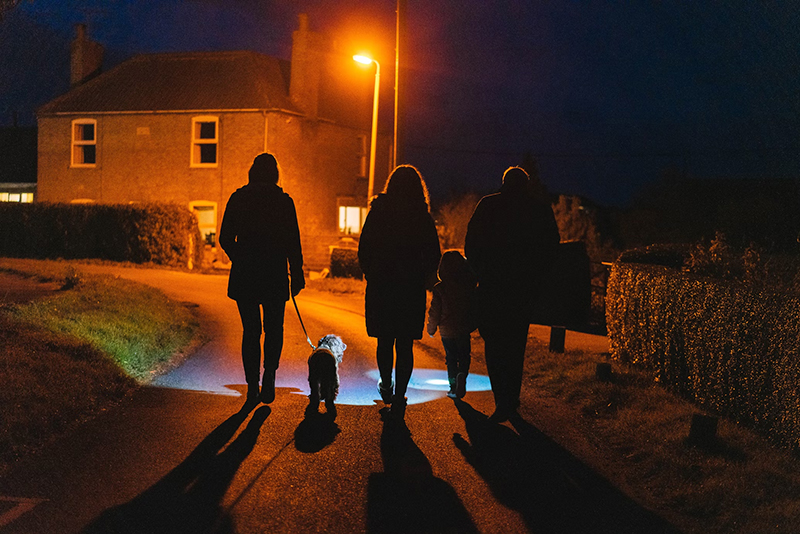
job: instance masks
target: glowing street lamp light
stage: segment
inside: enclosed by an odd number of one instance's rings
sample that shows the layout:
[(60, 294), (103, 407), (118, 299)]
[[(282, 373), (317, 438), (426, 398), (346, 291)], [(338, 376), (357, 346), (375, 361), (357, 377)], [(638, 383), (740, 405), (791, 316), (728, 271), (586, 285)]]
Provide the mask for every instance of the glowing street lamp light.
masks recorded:
[(378, 111), (380, 75), (380, 64), (375, 60), (366, 56), (360, 55), (354, 55), (353, 59), (358, 62), (365, 65), (375, 64), (376, 68), (373, 107), (373, 111), (371, 135), (369, 176), (367, 201), (368, 203), (373, 195), (375, 168), (377, 137)]

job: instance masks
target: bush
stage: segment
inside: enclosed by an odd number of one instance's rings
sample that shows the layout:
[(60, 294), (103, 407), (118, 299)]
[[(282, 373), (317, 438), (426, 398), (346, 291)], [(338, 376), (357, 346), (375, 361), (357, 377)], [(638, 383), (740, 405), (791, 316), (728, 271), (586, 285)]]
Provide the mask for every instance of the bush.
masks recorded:
[(361, 280), (363, 277), (358, 259), (358, 251), (353, 249), (334, 247), (331, 252), (331, 265), (330, 270), (331, 276), (336, 277), (353, 278)]
[(48, 259), (99, 259), (140, 263), (150, 262), (165, 265), (187, 265), (189, 261), (198, 264), (202, 258), (202, 244), (195, 216), (182, 206), (171, 204), (155, 204), (109, 205), (99, 204), (1, 203), (0, 208), (0, 224), (5, 230), (0, 238), (0, 256)]
[(640, 365), (650, 370), (656, 380), (676, 390), (711, 411), (732, 417), (769, 435), (781, 443), (796, 447), (800, 444), (800, 394), (796, 386), (800, 381), (800, 299), (796, 293), (788, 293), (781, 286), (749, 283), (741, 280), (714, 278), (659, 265), (634, 264), (618, 261), (613, 266), (609, 282), (606, 306), (608, 332), (613, 357), (624, 362)]

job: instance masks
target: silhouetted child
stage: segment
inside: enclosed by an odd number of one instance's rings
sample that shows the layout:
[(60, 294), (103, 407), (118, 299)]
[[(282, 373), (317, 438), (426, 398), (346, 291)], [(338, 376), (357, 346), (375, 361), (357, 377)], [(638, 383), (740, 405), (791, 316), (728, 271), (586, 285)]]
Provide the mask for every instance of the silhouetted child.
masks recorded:
[(438, 272), (439, 282), (434, 286), (432, 300), (428, 315), (427, 333), (433, 337), (438, 327), (446, 357), (446, 364), (450, 389), (446, 396), (452, 398), (463, 398), (466, 392), (466, 381), (471, 361), (471, 345), (470, 334), (476, 327), (474, 304), (474, 297), (476, 286), (476, 279), (463, 255), (459, 251), (452, 250), (444, 253), (440, 261)]

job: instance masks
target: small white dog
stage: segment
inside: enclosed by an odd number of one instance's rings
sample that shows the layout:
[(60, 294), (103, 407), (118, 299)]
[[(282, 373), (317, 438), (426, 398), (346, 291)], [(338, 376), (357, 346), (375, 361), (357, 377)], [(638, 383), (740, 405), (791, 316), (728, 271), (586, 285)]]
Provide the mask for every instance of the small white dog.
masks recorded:
[(343, 354), (346, 346), (338, 335), (329, 334), (320, 339), (317, 347), (312, 353), (308, 360), (308, 377), (310, 388), (310, 407), (317, 408), (320, 400), (325, 400), (328, 410), (335, 409), (333, 403), (338, 394), (339, 384), (338, 366), (342, 362)]

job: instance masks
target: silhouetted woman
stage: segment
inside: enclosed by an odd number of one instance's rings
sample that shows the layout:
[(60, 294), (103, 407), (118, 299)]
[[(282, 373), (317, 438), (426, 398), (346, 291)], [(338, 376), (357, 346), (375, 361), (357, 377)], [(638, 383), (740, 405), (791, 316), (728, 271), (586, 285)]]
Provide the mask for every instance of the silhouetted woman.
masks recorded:
[[(277, 162), (273, 155), (264, 152), (256, 157), (249, 171), (249, 183), (232, 194), (227, 204), (220, 229), (219, 244), (232, 261), (227, 295), (237, 303), (243, 327), (242, 356), (247, 389), (247, 402), (261, 401), (268, 404), (275, 399), (275, 376), (282, 350), (285, 304), (290, 294), (297, 295), (304, 287), (303, 259), (298, 225), (294, 201), (278, 186), (279, 174)], [(261, 338), (263, 328), (263, 375), (262, 386), (259, 393), (259, 378), (262, 355)], [(288, 274), (291, 270), (291, 288)]]
[[(429, 199), (426, 185), (416, 168), (409, 165), (401, 165), (393, 171), (383, 192), (373, 199), (360, 238), (358, 255), (361, 268), (367, 280), (365, 307), (367, 334), (378, 339), (377, 360), (380, 376), (378, 388), (383, 403), (391, 404), (391, 414), (403, 418), (406, 404), (406, 391), (413, 369), (413, 340), (422, 338), (426, 309), (426, 287), (432, 287), (441, 255), (441, 250), (434, 222), (429, 212)], [(393, 367), (395, 372), (395, 384), (391, 383)]]

